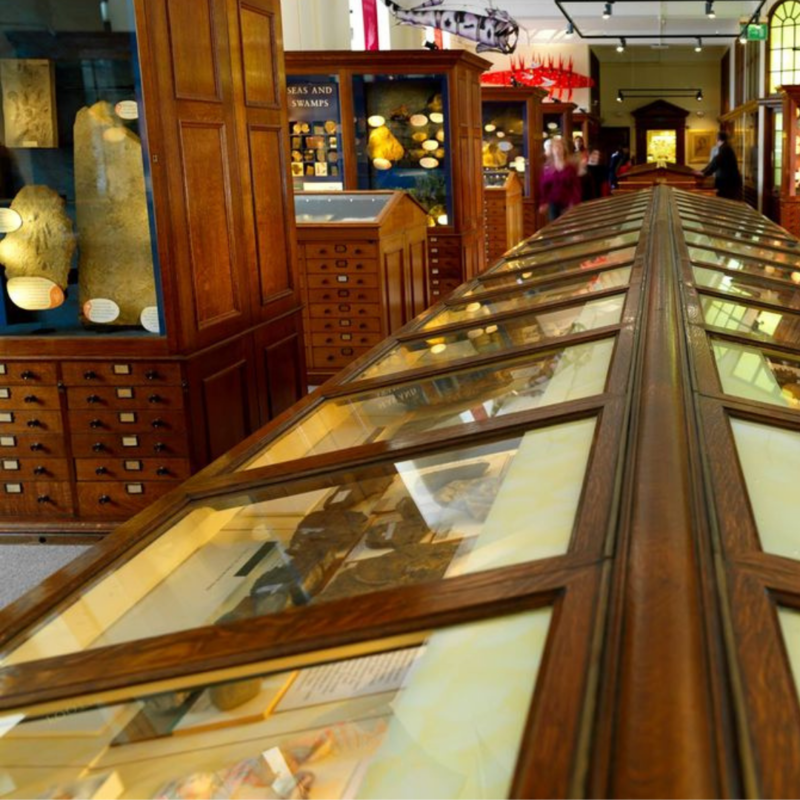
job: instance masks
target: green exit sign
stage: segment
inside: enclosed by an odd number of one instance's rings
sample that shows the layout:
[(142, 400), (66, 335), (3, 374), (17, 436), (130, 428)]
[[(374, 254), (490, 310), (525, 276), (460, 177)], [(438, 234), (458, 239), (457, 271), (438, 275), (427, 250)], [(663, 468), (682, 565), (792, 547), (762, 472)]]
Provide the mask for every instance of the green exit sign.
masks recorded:
[(768, 24), (748, 24), (746, 33), (747, 33), (747, 41), (766, 41), (768, 36)]

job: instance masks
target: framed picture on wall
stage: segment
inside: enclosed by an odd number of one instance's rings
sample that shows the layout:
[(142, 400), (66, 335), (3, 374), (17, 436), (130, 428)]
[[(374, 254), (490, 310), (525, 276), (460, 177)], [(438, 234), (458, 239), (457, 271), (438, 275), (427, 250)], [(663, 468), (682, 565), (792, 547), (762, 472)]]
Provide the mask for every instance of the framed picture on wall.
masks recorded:
[(687, 130), (688, 145), (687, 152), (688, 154), (687, 163), (708, 163), (711, 157), (711, 152), (714, 146), (716, 138), (716, 131), (705, 131)]
[(4, 124), (4, 145), (10, 148), (58, 148), (56, 110), (53, 71), (53, 62), (45, 59), (0, 59), (0, 89), (2, 93), (2, 101)]

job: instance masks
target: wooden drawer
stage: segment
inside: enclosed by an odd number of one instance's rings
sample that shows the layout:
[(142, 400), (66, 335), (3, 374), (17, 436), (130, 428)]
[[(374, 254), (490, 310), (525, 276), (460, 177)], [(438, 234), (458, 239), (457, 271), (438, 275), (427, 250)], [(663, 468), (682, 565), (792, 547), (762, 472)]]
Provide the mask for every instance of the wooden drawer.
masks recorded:
[(377, 274), (346, 274), (324, 275), (309, 274), (306, 278), (306, 285), (312, 289), (335, 288), (379, 288), (379, 279)]
[[(106, 433), (88, 434), (74, 434), (71, 439), (74, 458), (87, 458), (92, 459), (113, 457), (120, 458), (143, 457), (159, 457), (184, 458), (188, 456), (188, 448), (185, 435), (166, 433), (133, 433), (127, 434), (112, 434)], [(4, 454), (0, 448), (0, 457)]]
[(73, 514), (73, 505), (70, 484), (65, 482), (17, 481), (5, 480), (0, 485), (0, 516), (34, 516), (38, 518), (53, 516), (68, 516)]
[(117, 409), (121, 410), (134, 409), (179, 409), (184, 407), (184, 392), (182, 386), (156, 386), (82, 387), (72, 387), (67, 390), (68, 405), (70, 409)]
[(430, 275), (434, 277), (456, 280), (460, 283), (464, 281), (461, 280), (461, 268), (446, 268), (434, 267), (430, 269)]
[(70, 430), (76, 434), (98, 431), (126, 433), (139, 431), (144, 432), (154, 431), (177, 432), (183, 433), (185, 429), (185, 416), (181, 411), (121, 410), (112, 411), (100, 408), (86, 411), (81, 410), (70, 412)]
[(349, 364), (357, 358), (369, 351), (372, 348), (366, 347), (314, 347), (311, 352), (312, 363), (315, 368), (336, 368), (345, 366)]
[(55, 386), (57, 382), (57, 371), (56, 364), (51, 362), (22, 362), (0, 361), (0, 385)]
[(191, 473), (189, 459), (151, 458), (142, 459), (134, 458), (125, 459), (102, 458), (98, 459), (75, 459), (77, 481), (181, 481), (187, 479)]
[(0, 413), (0, 436), (10, 432), (17, 433), (28, 432), (59, 433), (63, 430), (61, 412), (57, 410), (22, 409), (8, 410), (2, 409)]
[(371, 242), (309, 242), (304, 244), (304, 255), (306, 259), (317, 259), (329, 257), (339, 258), (350, 257), (363, 257), (376, 258), (378, 254), (378, 244)]
[(330, 317), (355, 319), (361, 317), (370, 317), (381, 320), (381, 309), (380, 305), (374, 304), (357, 304), (349, 303), (327, 304), (317, 303), (309, 306), (309, 316), (312, 318), (321, 318)]
[(16, 456), (32, 456), (62, 458), (67, 456), (66, 443), (62, 435), (30, 433), (19, 434), (4, 433), (0, 435), (0, 458), (4, 458)]
[(65, 362), (62, 366), (63, 380), (67, 386), (96, 385), (129, 386), (142, 386), (163, 384), (168, 385), (181, 385), (181, 372), (179, 364), (163, 362), (141, 362), (125, 360), (103, 361)]
[(309, 320), (310, 331), (313, 333), (321, 333), (334, 331), (339, 332), (348, 332), (346, 331), (380, 333), (383, 337), (380, 319), (369, 317), (359, 319), (343, 318), (334, 319), (326, 318), (321, 319), (315, 318)]
[(323, 347), (371, 347), (382, 341), (384, 337), (379, 334), (374, 333), (342, 332), (331, 332), (329, 333), (314, 333), (311, 337), (311, 344), (316, 347), (320, 346)]
[(338, 258), (318, 259), (308, 258), (305, 262), (305, 272), (309, 274), (367, 274), (371, 273), (378, 274), (378, 260), (365, 258)]
[(430, 268), (441, 268), (461, 269), (462, 261), (460, 257), (446, 256), (434, 256), (432, 255), (429, 260)]
[(0, 479), (4, 481), (70, 481), (70, 463), (67, 459), (39, 458), (31, 457), (17, 458), (0, 455)]
[(123, 482), (89, 482), (77, 484), (79, 513), (83, 517), (124, 517), (131, 516), (149, 505), (176, 485), (175, 481), (146, 482), (131, 480)]
[(60, 394), (58, 388), (54, 386), (34, 385), (27, 386), (17, 385), (2, 386), (2, 378), (0, 378), (0, 410), (13, 409), (39, 409), (60, 410)]
[(312, 289), (308, 290), (309, 303), (340, 303), (344, 302), (357, 303), (380, 303), (380, 291), (376, 289), (340, 288), (336, 287), (329, 289)]

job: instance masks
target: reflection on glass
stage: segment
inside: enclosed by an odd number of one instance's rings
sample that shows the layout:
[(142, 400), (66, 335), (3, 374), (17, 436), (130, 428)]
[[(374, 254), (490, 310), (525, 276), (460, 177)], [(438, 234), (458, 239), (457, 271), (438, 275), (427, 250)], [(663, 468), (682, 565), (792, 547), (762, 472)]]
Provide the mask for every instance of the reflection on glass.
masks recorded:
[(732, 418), (730, 422), (748, 492), (750, 502), (762, 547), (765, 552), (794, 559), (800, 558), (800, 536), (797, 530), (797, 520), (800, 513), (800, 494), (797, 490), (797, 476), (800, 469), (800, 432), (788, 430), (759, 423)]
[(799, 317), (778, 311), (768, 310), (733, 302), (705, 296), (701, 296), (701, 305), (706, 325), (716, 328), (731, 331), (764, 341), (798, 343)]
[(632, 262), (635, 256), (636, 248), (630, 247), (616, 250), (595, 257), (584, 259), (577, 259), (570, 262), (560, 262), (552, 266), (539, 268), (512, 274), (487, 275), (476, 284), (474, 288), (462, 293), (462, 297), (477, 295), (496, 290), (518, 286), (524, 286), (547, 277), (574, 272), (579, 273), (583, 270), (590, 270), (624, 264)]
[(561, 232), (554, 230), (543, 236), (527, 240), (527, 247), (523, 250), (527, 254), (536, 252), (539, 248), (543, 249), (558, 246), (562, 246), (589, 240), (605, 238), (634, 230), (638, 231), (641, 227), (641, 217), (637, 220), (616, 224), (609, 224), (593, 228), (582, 226), (576, 231)]
[(615, 339), (609, 338), (598, 341), (458, 371), (328, 400), (322, 403), (264, 449), (248, 468), (256, 467), (354, 447), (371, 442), (425, 434), (438, 430), (600, 394), (604, 389)]
[(380, 797), (493, 798), (508, 796), (550, 626), (553, 608), (548, 607), (434, 631), (405, 647), (363, 655), (355, 651), (346, 659), (277, 672), (257, 663), (246, 677), (230, 669), (227, 682), (209, 684), (196, 675), (176, 690), (154, 694), (145, 687), (134, 690), (125, 701), (111, 705), (75, 699), (48, 716), (18, 715), (1, 717), (0, 760), (6, 797), (196, 798), (376, 798)]
[(734, 256), (729, 252), (723, 252), (707, 250), (689, 246), (689, 254), (692, 261), (699, 263), (722, 267), (731, 270), (736, 270), (755, 275), (788, 280), (800, 284), (800, 265), (794, 269), (790, 266), (782, 266), (765, 263), (758, 260), (748, 260), (740, 256), (738, 247)]
[(793, 240), (773, 237), (767, 232), (750, 232), (743, 228), (734, 231), (711, 223), (701, 223), (695, 224), (685, 221), (683, 227), (685, 232), (704, 233), (732, 238), (736, 241), (729, 242), (729, 246), (737, 246), (740, 241), (752, 242), (763, 245), (781, 248), (791, 248), (797, 246)]
[(485, 274), (495, 274), (506, 271), (537, 267), (557, 263), (562, 263), (567, 260), (582, 257), (606, 255), (610, 250), (636, 245), (639, 238), (638, 230), (632, 232), (562, 248), (557, 248), (547, 252), (527, 254), (525, 250), (515, 253), (513, 257), (501, 262)]
[(422, 330), (426, 331), (457, 323), (484, 322), (495, 315), (506, 312), (520, 311), (571, 298), (625, 286), (630, 282), (631, 267), (623, 267), (568, 280), (532, 286), (522, 291), (503, 297), (497, 297), (487, 301), (474, 300), (443, 308), (423, 326)]
[(398, 372), (437, 365), (445, 366), (456, 360), (502, 352), (514, 347), (535, 344), (547, 338), (555, 338), (620, 323), (625, 295), (618, 296), (588, 302), (582, 305), (538, 314), (530, 314), (490, 324), (484, 324), (468, 329), (396, 345), (389, 353), (357, 376), (357, 380), (384, 377)]
[(729, 251), (735, 247), (737, 256), (768, 260), (800, 269), (800, 250), (793, 252), (782, 251), (757, 247), (703, 234), (685, 232), (684, 236), (687, 244), (720, 249), (724, 251)]
[(800, 409), (800, 362), (774, 353), (766, 352), (756, 348), (720, 341), (713, 341), (713, 350), (724, 393), (732, 395), (784, 407)]
[(706, 227), (710, 227), (712, 233), (717, 232), (730, 236), (734, 236), (740, 231), (750, 234), (771, 236), (781, 240), (781, 245), (786, 247), (786, 243), (794, 241), (786, 232), (774, 225), (760, 224), (754, 224), (748, 220), (735, 221), (730, 218), (724, 218), (717, 216), (711, 218), (688, 211), (679, 206), (682, 221), (689, 224), (695, 230), (702, 232)]
[(353, 222), (373, 221), (378, 217), (392, 198), (391, 195), (368, 194), (314, 195), (306, 195), (294, 194), (296, 223)]
[(800, 307), (800, 290), (778, 284), (766, 286), (747, 280), (743, 277), (732, 275), (701, 267), (694, 267), (693, 272), (696, 284), (701, 287), (707, 288), (748, 299), (752, 299), (787, 307)]
[(210, 499), (190, 507), (183, 517), (148, 547), (81, 594), (78, 600), (53, 616), (3, 663), (13, 664), (205, 626), (269, 615), (315, 603), (364, 595), (391, 588), (429, 582), (560, 555), (568, 551), (595, 432), (595, 417), (538, 429), (506, 439), (328, 475)]

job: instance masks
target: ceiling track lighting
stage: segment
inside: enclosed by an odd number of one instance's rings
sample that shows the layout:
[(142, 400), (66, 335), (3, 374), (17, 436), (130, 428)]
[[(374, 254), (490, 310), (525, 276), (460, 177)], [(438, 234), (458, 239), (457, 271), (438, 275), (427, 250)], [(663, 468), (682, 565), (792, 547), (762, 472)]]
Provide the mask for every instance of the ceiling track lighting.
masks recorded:
[(697, 43), (694, 49), (696, 53), (698, 53), (702, 52), (703, 48), (702, 43), (702, 39), (701, 37), (697, 37)]
[(705, 14), (707, 18), (711, 19), (715, 19), (716, 15), (713, 7), (714, 3), (714, 0), (706, 0), (705, 7)]
[(738, 40), (740, 44), (745, 45), (747, 44), (747, 39), (746, 28), (743, 28), (741, 32)]
[(609, 0), (611, 1), (605, 3), (603, 12), (602, 17), (604, 20), (608, 20), (612, 16), (613, 10), (612, 5), (613, 7), (613, 0)]
[(623, 102), (624, 98), (623, 92), (619, 89), (616, 98), (616, 102), (621, 103)]
[(566, 28), (566, 36), (572, 36), (574, 33), (574, 24), (570, 21), (569, 21)]
[(616, 101), (621, 103), (626, 99), (636, 100), (650, 98), (667, 99), (684, 98), (694, 98), (697, 102), (702, 102), (704, 98), (702, 88), (695, 88), (663, 87), (655, 88), (633, 87), (622, 87), (617, 89)]
[(698, 102), (702, 102), (703, 100), (703, 94), (702, 89), (701, 89), (697, 91), (695, 98)]
[(626, 39), (623, 37), (620, 38), (620, 43), (617, 45), (616, 50), (618, 53), (622, 53), (625, 51), (626, 43)]

